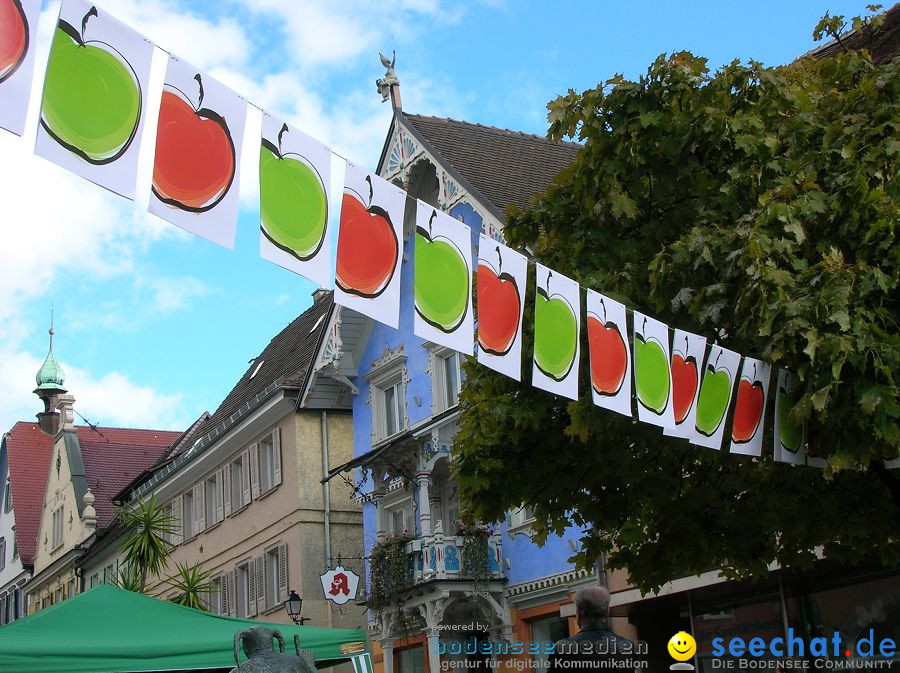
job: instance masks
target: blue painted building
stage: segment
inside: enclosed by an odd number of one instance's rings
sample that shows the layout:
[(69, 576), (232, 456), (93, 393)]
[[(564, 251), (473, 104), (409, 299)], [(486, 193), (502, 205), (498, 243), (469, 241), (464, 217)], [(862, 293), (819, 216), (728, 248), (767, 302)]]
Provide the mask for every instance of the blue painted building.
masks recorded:
[[(506, 521), (485, 525), (480, 537), (458, 527), (460, 504), (451, 469), (451, 448), (460, 422), (457, 400), (461, 379), (460, 354), (414, 336), (413, 239), (416, 197), (470, 225), (474, 260), (479, 232), (502, 240), (502, 226), (509, 203), (521, 208), (575, 158), (579, 146), (516, 132), (446, 119), (404, 114), (394, 95), (395, 114), (377, 169), (380, 176), (404, 188), (409, 195), (404, 226), (404, 252), (401, 276), (401, 308), (399, 330), (371, 321), (355, 347), (353, 413), (355, 460), (331, 472), (353, 472), (368, 503), (364, 508), (365, 549), (368, 556), (375, 544), (402, 536), (416, 586), (399, 611), (383, 611), (371, 624), (376, 667), (385, 673), (438, 672), (441, 662), (435, 654), (443, 645), (441, 659), (464, 659), (468, 655), (448, 653), (466, 643), (482, 640), (498, 641), (555, 640), (577, 630), (564, 609), (577, 585), (596, 581), (596, 573), (576, 571), (570, 561), (581, 532), (574, 528), (539, 547), (531, 541), (531, 511), (524, 507), (510, 513)], [(474, 540), (487, 541), (487, 561), (476, 580), (465, 549)]]

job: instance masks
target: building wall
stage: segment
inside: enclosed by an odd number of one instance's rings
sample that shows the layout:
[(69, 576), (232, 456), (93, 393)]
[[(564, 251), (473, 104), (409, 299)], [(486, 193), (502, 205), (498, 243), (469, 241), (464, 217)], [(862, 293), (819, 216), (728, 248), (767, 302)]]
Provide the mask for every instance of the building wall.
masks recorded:
[[(8, 456), (5, 444), (0, 451), (0, 536), (5, 542), (5, 549), (0, 549), (4, 556), (0, 562), (1, 569), (0, 574), (0, 626), (12, 620), (25, 614), (25, 600), (24, 585), (30, 576), (23, 568), (20, 558), (15, 553), (15, 514), (12, 508), (7, 512), (4, 505), (6, 501), (9, 475)], [(18, 602), (17, 608), (10, 605), (14, 601)]]
[[(280, 430), (282, 483), (269, 492), (262, 494), (244, 507), (196, 536), (177, 545), (170, 557), (168, 572), (173, 574), (177, 563), (192, 565), (198, 562), (215, 577), (234, 570), (236, 565), (261, 555), (274, 544), (287, 544), (288, 589), (294, 589), (304, 597), (303, 613), (320, 626), (356, 627), (363, 624), (356, 611), (335, 616), (324, 599), (319, 576), (325, 569), (322, 476), (322, 414), (315, 411), (301, 411), (283, 416), (275, 425), (261, 426), (252, 439), (228, 456), (222, 455), (220, 460), (204, 474), (198, 473), (191, 481), (198, 482), (207, 478), (220, 466), (235, 458), (248, 445), (267, 435), (277, 426)], [(332, 550), (350, 556), (361, 556), (361, 532), (360, 507), (337, 483), (332, 487)], [(352, 422), (349, 414), (328, 412), (327, 419), (330, 467), (336, 466), (352, 456)], [(271, 609), (260, 611), (257, 618), (283, 623), (289, 621), (280, 602)], [(169, 596), (175, 593), (157, 578), (151, 590)]]
[[(37, 578), (43, 570), (71, 551), (93, 533), (93, 529), (87, 528), (80, 517), (65, 440), (66, 433), (61, 433), (56, 438), (51, 459), (39, 529), (34, 564), (34, 576), (40, 583), (31, 582), (28, 587), (29, 612), (33, 612), (46, 604), (75, 595), (80, 589), (80, 580), (76, 575), (72, 564), (68, 563), (48, 577)], [(53, 526), (53, 514), (59, 507), (63, 507), (62, 544), (54, 548), (52, 544)], [(71, 440), (78, 441), (75, 433), (71, 432)]]

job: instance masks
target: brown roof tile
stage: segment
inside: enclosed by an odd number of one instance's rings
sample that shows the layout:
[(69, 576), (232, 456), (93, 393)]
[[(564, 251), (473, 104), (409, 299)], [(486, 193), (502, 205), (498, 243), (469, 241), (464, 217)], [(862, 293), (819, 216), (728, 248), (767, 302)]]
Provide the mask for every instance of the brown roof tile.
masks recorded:
[[(116, 510), (111, 500), (112, 496), (139, 473), (152, 465), (179, 436), (178, 432), (152, 430), (77, 426), (76, 431), (83, 458), (87, 483), (96, 497), (95, 506), (98, 516), (98, 526), (105, 527), (112, 521)], [(7, 438), (10, 475), (12, 487), (18, 549), (23, 564), (32, 565), (36, 549), (38, 532), (53, 449), (53, 439), (42, 432), (37, 423), (19, 422), (14, 425)]]
[(830, 58), (835, 56), (846, 48), (851, 49), (869, 49), (874, 65), (880, 65), (888, 62), (900, 54), (900, 2), (886, 11), (884, 21), (879, 29), (870, 34), (865, 30), (854, 31), (841, 37), (841, 44), (836, 39), (811, 51), (808, 55), (818, 59)]
[(406, 114), (401, 113), (401, 119), (406, 121), (416, 135), (423, 139), (484, 197), (496, 208), (495, 214), (503, 218), (510, 203), (523, 210), (529, 204), (532, 196), (545, 192), (554, 177), (573, 162), (581, 147), (578, 143), (552, 141), (540, 136), (450, 119)]

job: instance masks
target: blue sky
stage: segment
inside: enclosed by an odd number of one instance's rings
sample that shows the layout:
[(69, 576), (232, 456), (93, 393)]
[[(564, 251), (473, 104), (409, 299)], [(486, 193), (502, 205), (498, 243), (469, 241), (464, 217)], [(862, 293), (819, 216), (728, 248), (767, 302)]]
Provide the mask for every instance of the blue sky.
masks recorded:
[[(850, 16), (866, 11), (862, 2), (581, 2), (396, 0), (389, 2), (282, 0), (107, 0), (97, 5), (143, 32), (155, 43), (202, 67), (263, 108), (282, 115), (360, 165), (374, 169), (390, 120), (389, 106), (381, 104), (373, 81), (384, 73), (376, 54), (396, 49), (404, 110), (544, 134), (547, 101), (570, 89), (583, 90), (620, 72), (634, 78), (660, 53), (685, 49), (707, 57), (714, 68), (735, 58), (782, 64), (813, 47), (811, 30), (824, 11)], [(0, 130), (0, 430), (39, 411), (33, 377), (45, 355), (51, 302), (56, 308), (56, 349), (79, 412), (97, 424), (181, 429), (204, 410), (213, 410), (270, 338), (310, 303), (311, 283), (259, 259), (255, 147), (242, 163), (241, 212), (235, 251), (229, 251), (186, 234), (146, 213), (151, 155), (144, 151), (137, 201), (127, 202), (32, 155), (38, 93), (31, 100), (31, 121), (22, 140)], [(39, 27), (36, 82), (40, 80), (58, 4), (45, 2)], [(259, 113), (250, 112), (245, 150), (258, 140)], [(154, 82), (160, 87), (166, 56), (159, 50), (154, 59)]]

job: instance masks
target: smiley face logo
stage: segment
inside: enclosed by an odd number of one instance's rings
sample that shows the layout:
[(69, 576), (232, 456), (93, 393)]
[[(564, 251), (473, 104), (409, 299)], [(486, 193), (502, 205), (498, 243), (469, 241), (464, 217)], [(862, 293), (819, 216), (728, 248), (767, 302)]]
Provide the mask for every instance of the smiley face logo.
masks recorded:
[(677, 661), (682, 662), (686, 661), (692, 658), (696, 651), (696, 643), (693, 637), (685, 631), (678, 631), (668, 642), (667, 648), (671, 657)]

